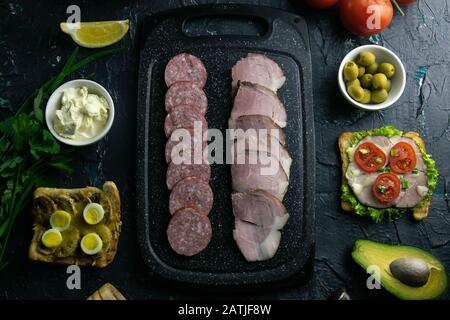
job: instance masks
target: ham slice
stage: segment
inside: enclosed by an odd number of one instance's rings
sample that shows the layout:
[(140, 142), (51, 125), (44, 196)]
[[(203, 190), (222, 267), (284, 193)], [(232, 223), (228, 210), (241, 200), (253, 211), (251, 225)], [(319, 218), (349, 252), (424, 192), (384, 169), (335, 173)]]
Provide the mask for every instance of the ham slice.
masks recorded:
[(286, 125), (287, 117), (285, 109), (276, 94), (264, 87), (260, 85), (247, 82), (239, 82), (230, 119), (233, 120), (237, 119), (242, 116), (251, 115), (262, 115), (271, 118), (279, 127), (284, 128)]
[(254, 190), (246, 192), (232, 194), (232, 204), (234, 216), (239, 219), (254, 224), (263, 228), (273, 229), (277, 230), (282, 229), (289, 219), (289, 215), (282, 202), (267, 192), (260, 190)]
[[(265, 157), (255, 152), (249, 151), (245, 151), (245, 154), (236, 154), (236, 163), (231, 166), (232, 186), (234, 191), (241, 192), (245, 192), (249, 190), (256, 189), (263, 190), (268, 192), (282, 201), (287, 190), (289, 182), (287, 176), (279, 162), (272, 156)], [(263, 163), (267, 160), (269, 160), (267, 164)]]
[(229, 119), (229, 129), (241, 129), (244, 131), (251, 129), (259, 130), (263, 129), (267, 130), (268, 134), (278, 139), (283, 146), (286, 144), (286, 137), (284, 131), (269, 117), (261, 115), (245, 115), (235, 119)]
[(251, 262), (256, 261), (262, 261), (267, 260), (273, 257), (277, 251), (280, 243), (281, 237), (280, 231), (272, 229), (264, 228), (258, 226), (235, 218), (235, 228), (233, 231), (233, 235), (238, 247), (246, 260)]
[(256, 130), (248, 130), (243, 134), (238, 136), (236, 140), (233, 145), (232, 155), (236, 154), (241, 153), (245, 150), (249, 151), (258, 152), (272, 156), (277, 160), (278, 160), (287, 176), (289, 179), (290, 173), (290, 168), (292, 163), (292, 159), (286, 149), (281, 145), (277, 139), (269, 135), (263, 134), (258, 134)]
[(263, 86), (275, 92), (282, 87), (286, 80), (283, 72), (276, 62), (263, 55), (250, 53), (247, 57), (242, 59), (235, 64), (232, 69), (232, 86), (234, 91), (239, 81), (244, 81), (249, 82)]

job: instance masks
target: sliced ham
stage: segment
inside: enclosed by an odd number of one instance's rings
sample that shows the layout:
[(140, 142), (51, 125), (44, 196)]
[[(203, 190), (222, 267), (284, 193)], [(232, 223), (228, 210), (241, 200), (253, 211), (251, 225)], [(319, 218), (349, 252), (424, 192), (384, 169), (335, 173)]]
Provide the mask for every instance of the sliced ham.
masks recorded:
[(276, 124), (282, 128), (286, 126), (287, 117), (285, 109), (276, 94), (264, 87), (259, 85), (246, 82), (239, 82), (230, 119), (233, 120), (237, 119), (242, 116), (253, 115), (262, 115), (271, 118)]
[(242, 163), (239, 158), (240, 154), (236, 154), (236, 161), (242, 164), (235, 164), (231, 165), (232, 186), (234, 191), (243, 192), (254, 189), (260, 189), (268, 192), (282, 201), (287, 190), (289, 182), (288, 183), (288, 178), (282, 167), (277, 160), (272, 157), (268, 165), (263, 164), (260, 155), (251, 151), (245, 151), (245, 154), (242, 154)]
[(267, 133), (278, 139), (283, 146), (286, 142), (286, 137), (284, 132), (270, 117), (261, 115), (246, 115), (238, 117), (237, 119), (229, 119), (229, 129), (241, 129), (246, 132), (248, 129), (263, 130), (267, 130)]
[(264, 228), (258, 226), (235, 218), (235, 227), (233, 231), (233, 235), (238, 247), (246, 260), (251, 262), (268, 260), (274, 256), (278, 249), (280, 243), (281, 237), (280, 231), (272, 229)]
[(288, 178), (289, 178), (290, 174), (290, 168), (292, 163), (292, 159), (286, 149), (281, 145), (277, 139), (269, 135), (264, 134), (260, 134), (255, 130), (248, 130), (243, 134), (238, 136), (232, 147), (232, 156), (241, 152), (241, 154), (244, 150), (265, 153), (275, 157), (275, 159), (279, 161), (282, 167)]
[(235, 64), (232, 69), (232, 86), (234, 91), (239, 81), (245, 81), (261, 85), (275, 92), (282, 87), (286, 80), (283, 72), (276, 62), (261, 54), (248, 54), (248, 57), (242, 59)]
[(234, 216), (239, 219), (254, 224), (263, 228), (273, 229), (277, 230), (282, 229), (289, 219), (289, 214), (281, 201), (267, 192), (260, 190), (253, 190), (251, 191), (232, 194), (232, 204)]

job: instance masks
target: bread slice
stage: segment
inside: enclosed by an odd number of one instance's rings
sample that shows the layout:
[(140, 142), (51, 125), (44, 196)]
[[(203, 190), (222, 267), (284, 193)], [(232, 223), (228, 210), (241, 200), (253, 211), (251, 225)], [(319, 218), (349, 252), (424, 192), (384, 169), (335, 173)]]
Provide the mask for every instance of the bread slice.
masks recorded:
[(99, 289), (86, 299), (89, 300), (126, 300), (122, 293), (111, 284), (110, 283), (106, 283)]
[[(75, 189), (37, 188), (33, 194), (34, 201), (33, 205), (34, 225), (33, 227), (34, 233), (29, 250), (29, 258), (32, 260), (50, 263), (65, 264), (73, 264), (85, 266), (105, 267), (112, 262), (116, 254), (121, 227), (121, 212), (119, 191), (113, 182), (109, 181), (104, 183), (102, 190), (94, 187), (90, 187)], [(68, 231), (63, 231), (63, 242), (64, 240), (64, 232), (71, 232), (74, 236), (66, 246), (61, 245), (60, 248), (52, 249), (45, 248), (41, 243), (42, 234), (50, 227), (49, 222), (50, 215), (56, 210), (63, 210), (68, 212), (72, 215), (71, 225)], [(98, 231), (100, 236), (104, 242), (104, 247), (98, 254), (90, 256), (83, 253), (80, 248), (79, 241), (84, 232), (95, 232)], [(104, 207), (105, 215), (103, 219), (98, 225), (92, 226), (88, 226), (83, 220), (82, 213), (86, 204), (92, 202), (98, 202)]]
[[(338, 142), (342, 164), (342, 185), (348, 185), (348, 182), (345, 173), (347, 170), (349, 164), (349, 160), (346, 151), (350, 145), (354, 135), (354, 133), (350, 132), (343, 132), (339, 137)], [(419, 221), (425, 219), (428, 215), (431, 200), (429, 199), (420, 207), (412, 208), (413, 218)], [(405, 137), (410, 138), (415, 141), (417, 145), (418, 145), (425, 150), (425, 144), (423, 140), (418, 133), (414, 132), (409, 132), (402, 135)], [(349, 212), (353, 212), (353, 207), (349, 202), (341, 201), (341, 206), (344, 211)]]

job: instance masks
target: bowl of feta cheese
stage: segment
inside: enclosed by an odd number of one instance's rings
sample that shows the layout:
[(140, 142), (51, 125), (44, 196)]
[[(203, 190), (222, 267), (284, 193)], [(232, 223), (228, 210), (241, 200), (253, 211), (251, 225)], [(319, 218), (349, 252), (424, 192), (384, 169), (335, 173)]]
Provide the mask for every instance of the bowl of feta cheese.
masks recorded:
[(55, 90), (49, 99), (46, 107), (45, 114), (47, 125), (50, 131), (56, 139), (66, 144), (74, 146), (83, 146), (95, 143), (104, 137), (111, 129), (114, 118), (114, 103), (108, 91), (102, 86), (94, 81), (82, 79), (77, 79), (65, 83)]

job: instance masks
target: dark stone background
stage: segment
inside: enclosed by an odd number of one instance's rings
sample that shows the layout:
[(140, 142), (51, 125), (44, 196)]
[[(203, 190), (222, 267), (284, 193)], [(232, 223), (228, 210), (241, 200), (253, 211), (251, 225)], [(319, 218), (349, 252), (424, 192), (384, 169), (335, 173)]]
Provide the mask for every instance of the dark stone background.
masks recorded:
[[(450, 206), (448, 193), (450, 189), (450, 79), (450, 0), (421, 0), (406, 8), (406, 17), (396, 16), (390, 27), (382, 35), (368, 39), (352, 36), (343, 29), (339, 21), (337, 10), (317, 12), (291, 5), (297, 1), (266, 0), (262, 1), (239, 1), (292, 10), (305, 16), (308, 22), (312, 49), (317, 171), (316, 220), (317, 241), (314, 277), (306, 286), (251, 294), (217, 294), (216, 297), (300, 299), (325, 299), (338, 287), (347, 287), (357, 299), (392, 299), (391, 295), (382, 290), (368, 291), (365, 287), (365, 272), (351, 260), (350, 253), (355, 239), (366, 238), (388, 242), (415, 245), (430, 251), (450, 268)], [(203, 297), (201, 293), (184, 292), (179, 288), (169, 288), (156, 282), (149, 275), (141, 260), (135, 233), (134, 184), (137, 67), (135, 34), (138, 14), (151, 13), (182, 6), (226, 1), (165, 0), (143, 1), (76, 1), (81, 8), (83, 21), (131, 19), (131, 31), (119, 45), (129, 47), (130, 52), (91, 64), (73, 77), (83, 77), (95, 72), (93, 79), (106, 86), (116, 103), (116, 119), (111, 133), (97, 145), (79, 149), (75, 165), (78, 169), (74, 177), (60, 177), (60, 185), (73, 187), (90, 184), (99, 185), (106, 179), (114, 180), (121, 190), (123, 201), (123, 229), (117, 257), (110, 267), (103, 270), (82, 268), (82, 290), (66, 290), (65, 267), (28, 262), (27, 250), (31, 236), (31, 213), (25, 212), (17, 219), (6, 257), (8, 265), (0, 274), (0, 299), (84, 299), (108, 280), (133, 299), (169, 299)], [(416, 130), (424, 137), (429, 151), (435, 156), (441, 175), (428, 220), (418, 223), (406, 216), (390, 224), (378, 224), (343, 213), (339, 209), (340, 168), (336, 143), (338, 135), (345, 130), (358, 130), (382, 126), (392, 124), (404, 130)], [(21, 100), (41, 84), (59, 71), (68, 55), (75, 46), (71, 39), (59, 30), (58, 24), (66, 19), (66, 7), (74, 1), (3, 1), (0, 5), (0, 103), (2, 115), (17, 107)], [(339, 93), (336, 80), (337, 67), (345, 53), (357, 46), (371, 42), (383, 45), (395, 51), (404, 62), (407, 72), (407, 84), (405, 92), (395, 107), (376, 113), (367, 113), (355, 110), (348, 106)], [(86, 55), (92, 50), (82, 49), (80, 55)]]

